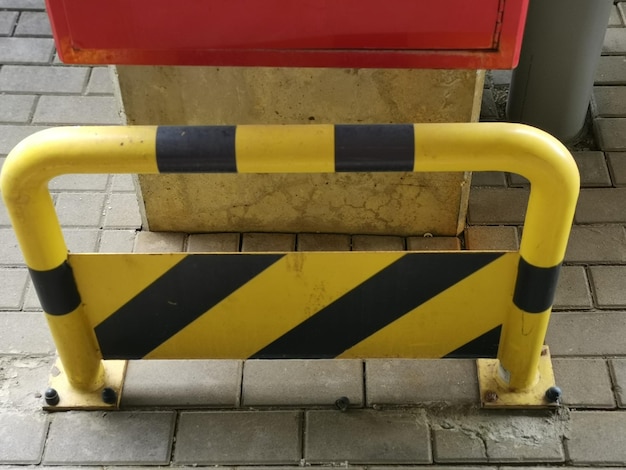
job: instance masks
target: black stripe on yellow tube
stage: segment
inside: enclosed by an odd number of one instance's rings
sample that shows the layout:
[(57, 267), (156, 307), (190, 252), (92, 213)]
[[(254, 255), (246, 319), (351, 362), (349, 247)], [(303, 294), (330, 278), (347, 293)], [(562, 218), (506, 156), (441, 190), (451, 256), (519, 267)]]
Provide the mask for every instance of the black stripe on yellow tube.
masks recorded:
[(43, 271), (39, 271), (29, 268), (30, 275), (37, 293), (40, 303), (45, 313), (52, 315), (64, 315), (72, 312), (80, 305), (81, 300), (72, 270), (66, 260), (61, 265), (51, 270)]
[(552, 307), (559, 275), (561, 264), (548, 268), (538, 267), (530, 264), (522, 258), (520, 258), (518, 272), (513, 301), (516, 306), (523, 311), (529, 313), (542, 313)]

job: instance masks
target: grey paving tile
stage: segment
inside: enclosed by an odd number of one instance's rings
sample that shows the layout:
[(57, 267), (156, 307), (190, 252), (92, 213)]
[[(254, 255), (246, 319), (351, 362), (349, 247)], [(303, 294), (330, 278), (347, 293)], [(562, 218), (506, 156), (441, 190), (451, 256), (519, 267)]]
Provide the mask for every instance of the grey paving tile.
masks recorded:
[(626, 223), (626, 196), (626, 188), (595, 188), (593, 189), (582, 189), (580, 193), (576, 210), (575, 219), (576, 223), (591, 224), (597, 224)]
[(13, 229), (9, 228), (0, 229), (0, 265), (15, 266), (24, 266), (24, 260), (16, 238)]
[(590, 266), (590, 276), (598, 307), (603, 308), (615, 308), (626, 307), (626, 266)]
[(41, 354), (50, 354), (54, 353), (55, 349), (47, 324), (42, 313), (12, 312), (0, 312), (0, 354), (9, 354), (13, 355), (18, 354), (24, 355)]
[(504, 414), (468, 410), (462, 414), (454, 411), (444, 410), (430, 417), (434, 435), (434, 458), (437, 463), (458, 463), (462, 464), (487, 462), (492, 463), (533, 463), (562, 462), (564, 457), (561, 443), (566, 426), (557, 417), (542, 413), (509, 412)]
[(606, 151), (617, 151), (626, 150), (626, 118), (598, 118), (594, 120), (594, 126), (601, 150)]
[(0, 284), (1, 288), (0, 295), (0, 309), (13, 310), (19, 310), (22, 304), (25, 292), (26, 285), (28, 278), (28, 271), (20, 268), (0, 268)]
[(11, 123), (25, 123), (29, 121), (34, 105), (36, 96), (32, 95), (8, 95), (0, 94), (0, 122)]
[(12, 11), (0, 11), (0, 36), (10, 36), (13, 31), (18, 14), (18, 12)]
[(466, 228), (465, 234), (466, 246), (468, 250), (512, 250), (514, 251), (519, 249), (519, 236), (517, 227), (511, 226), (471, 226)]
[(527, 189), (482, 188), (475, 188), (470, 192), (469, 207), (468, 211), (470, 224), (520, 224), (524, 222), (528, 195)]
[(404, 250), (404, 240), (402, 237), (390, 236), (368, 235), (354, 235), (352, 238), (352, 249), (355, 251), (400, 251)]
[(570, 431), (565, 444), (569, 458), (575, 465), (591, 465), (595, 464), (606, 465), (626, 465), (626, 448), (623, 444), (626, 440), (626, 412), (620, 412), (584, 411), (578, 412), (573, 411), (571, 415)]
[(502, 187), (506, 187), (507, 183), (505, 173), (501, 172), (496, 172), (493, 171), (489, 172), (472, 172), (472, 180), (471, 184), (476, 187), (485, 186)]
[(626, 312), (602, 312), (586, 313), (561, 312), (552, 314), (545, 343), (549, 346), (553, 357), (566, 356), (615, 356), (626, 355), (626, 343), (624, 339), (626, 335)]
[(53, 40), (48, 38), (26, 38), (0, 37), (0, 63), (5, 64), (45, 64), (50, 62), (54, 48)]
[(163, 232), (157, 232), (139, 231), (136, 236), (134, 252), (141, 253), (174, 252), (179, 252), (183, 251), (184, 242), (186, 234), (181, 233)]
[[(2, 390), (0, 394), (0, 408), (4, 410), (12, 410), (30, 414), (34, 416), (39, 416), (42, 410), (42, 396), (45, 391), (55, 359), (53, 355), (39, 357), (31, 355), (25, 355), (0, 356), (0, 362), (2, 381)], [(0, 448), (5, 441), (1, 441)]]
[(312, 464), (425, 464), (432, 463), (429, 430), (426, 418), (423, 410), (380, 411), (372, 410), (354, 410), (344, 413), (337, 411), (310, 411), (306, 412), (305, 449), (304, 457), (306, 462)]
[(574, 152), (573, 156), (579, 169), (582, 187), (611, 187), (611, 181), (603, 152), (595, 151), (582, 151), (580, 152)]
[(620, 1), (615, 1), (615, 3), (618, 9), (620, 16), (621, 24), (624, 24), (626, 21), (626, 6), (624, 2)]
[(33, 119), (33, 124), (69, 125), (67, 124), (99, 124), (103, 125), (114, 124), (121, 124), (122, 120), (118, 112), (118, 106), (114, 97), (104, 96), (67, 96), (43, 95), (39, 101)]
[(611, 8), (610, 16), (608, 26), (621, 26), (623, 25), (621, 16), (619, 11), (618, 10), (617, 5), (613, 5)]
[(351, 405), (358, 406), (363, 405), (363, 363), (359, 360), (316, 360), (249, 360), (244, 365), (242, 402), (244, 406), (288, 406), (311, 405), (333, 406), (337, 399), (344, 396), (349, 399)]
[(268, 252), (294, 251), (296, 238), (294, 234), (264, 233), (245, 233), (242, 237), (242, 246), (241, 250), (244, 252), (253, 252), (257, 251)]
[(54, 191), (106, 191), (109, 179), (109, 175), (101, 174), (66, 174), (53, 178), (49, 184), (49, 190)]
[(132, 175), (126, 174), (116, 174), (112, 175), (111, 186), (111, 191), (116, 192), (135, 192), (136, 190), (134, 181)]
[(366, 387), (367, 405), (382, 404), (402, 405), (435, 403), (452, 405), (465, 404), (477, 404), (480, 398), (478, 388), (475, 360), (451, 359), (440, 360), (373, 359), (366, 361)]
[(607, 28), (605, 35), (602, 51), (603, 54), (626, 54), (626, 28)]
[(512, 71), (508, 70), (491, 70), (491, 77), (493, 84), (497, 86), (506, 85), (510, 85), (512, 75)]
[(152, 412), (117, 412), (113, 413), (91, 412), (80, 412), (56, 414), (51, 424), (43, 459), (45, 465), (121, 465), (138, 464), (165, 465), (169, 463), (176, 414), (172, 412), (154, 411)]
[(22, 310), (26, 312), (41, 312), (42, 310), (41, 304), (39, 300), (35, 289), (31, 281), (29, 281), (27, 287), (23, 305)]
[(572, 227), (565, 257), (565, 261), (569, 263), (610, 263), (614, 264), (626, 262), (626, 233), (623, 226), (615, 225), (609, 225), (605, 226), (576, 226)]
[(617, 187), (621, 187), (626, 186), (626, 152), (611, 152), (607, 154), (607, 159), (610, 170), (612, 176), (613, 182)]
[(626, 359), (621, 358), (619, 359), (610, 359), (609, 362), (611, 373), (614, 385), (615, 394), (617, 398), (617, 403), (620, 408), (626, 408)]
[(187, 243), (187, 251), (192, 252), (238, 252), (240, 243), (240, 234), (236, 233), (213, 233), (211, 234), (190, 234)]
[(301, 414), (296, 411), (276, 411), (232, 412), (180, 412), (174, 459), (175, 464), (219, 465), (238, 464), (266, 465), (271, 464), (299, 464), (301, 459)]
[(58, 195), (56, 206), (55, 204), (60, 224), (64, 227), (68, 226), (100, 228), (101, 224), (101, 217), (103, 212), (106, 194), (104, 193), (64, 193)]
[(350, 251), (351, 247), (351, 238), (349, 235), (339, 234), (318, 234), (304, 233), (297, 236), (297, 247), (298, 251)]
[(0, 155), (6, 155), (21, 141), (28, 136), (40, 130), (46, 129), (47, 127), (19, 125), (0, 125)]
[(105, 207), (104, 227), (110, 229), (110, 228), (125, 229), (140, 229), (142, 225), (141, 212), (140, 214), (139, 202), (135, 193), (112, 193)]
[(553, 358), (552, 362), (557, 385), (563, 390), (563, 397), (562, 401), (564, 405), (576, 408), (612, 408), (616, 406), (608, 367), (604, 359), (594, 358)]
[(14, 37), (25, 36), (52, 37), (52, 33), (49, 19), (45, 12), (23, 12), (20, 16), (18, 24), (15, 30)]
[(563, 266), (560, 272), (554, 302), (554, 309), (587, 309), (592, 307), (592, 300), (585, 268), (581, 266)]
[(80, 229), (65, 229), (63, 230), (65, 241), (70, 253), (89, 253), (97, 251), (99, 232), (98, 230)]
[(461, 249), (461, 244), (459, 238), (455, 237), (407, 237), (406, 242), (408, 251), (456, 251)]
[(168, 406), (179, 407), (202, 406), (236, 407), (240, 401), (242, 366), (242, 362), (233, 360), (151, 360), (147, 361), (129, 361), (122, 396), (122, 406)]
[(100, 237), (99, 252), (104, 253), (132, 253), (137, 232), (133, 230), (103, 230)]
[(40, 460), (48, 425), (47, 418), (39, 414), (24, 414), (2, 410), (0, 413), (0, 446), (0, 464), (37, 464)]
[(595, 85), (617, 85), (626, 84), (626, 57), (622, 56), (601, 56), (599, 61), (595, 76)]
[(619, 86), (594, 86), (591, 104), (591, 106), (594, 116), (605, 117), (622, 117), (626, 115), (626, 88)]
[(87, 94), (113, 94), (114, 88), (113, 90), (112, 80), (109, 71), (107, 67), (94, 67), (91, 72), (87, 88)]
[(45, 10), (45, 5), (44, 0), (0, 0), (0, 8), (7, 9), (32, 10)]

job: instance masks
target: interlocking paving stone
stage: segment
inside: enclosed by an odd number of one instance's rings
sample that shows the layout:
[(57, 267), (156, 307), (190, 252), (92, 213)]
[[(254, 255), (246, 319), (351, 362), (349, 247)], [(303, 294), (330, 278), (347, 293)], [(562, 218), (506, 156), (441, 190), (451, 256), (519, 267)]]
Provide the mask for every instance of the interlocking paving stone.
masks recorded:
[(297, 411), (233, 411), (229, 412), (180, 412), (174, 457), (175, 464), (219, 465), (256, 464), (266, 465), (271, 464), (299, 464), (301, 460), (301, 413)]
[(176, 415), (174, 412), (157, 411), (145, 412), (119, 412), (110, 413), (102, 412), (79, 412), (55, 414), (51, 424), (43, 459), (45, 465), (119, 465), (140, 464), (165, 465), (169, 463)]
[(133, 175), (127, 174), (116, 174), (112, 175), (111, 184), (111, 191), (116, 192), (135, 192), (136, 190)]
[(569, 458), (575, 465), (626, 465), (626, 418), (626, 412), (583, 411), (579, 412), (573, 411), (571, 415), (570, 429), (565, 444)]
[(626, 408), (626, 359), (610, 359), (609, 363), (614, 385), (615, 392), (619, 408)]
[(43, 95), (39, 101), (33, 119), (33, 123), (38, 124), (66, 125), (71, 124), (100, 124), (104, 125), (111, 124), (121, 124), (121, 118), (118, 112), (118, 106), (114, 97), (104, 96), (67, 96)]
[(615, 408), (615, 402), (608, 367), (604, 359), (584, 358), (553, 358), (552, 361), (556, 383), (563, 391), (563, 404), (577, 408)]
[(149, 361), (129, 361), (122, 397), (122, 406), (174, 406), (178, 407), (205, 406), (234, 407), (239, 405), (241, 386), (241, 376), (242, 362), (233, 360), (151, 360)]
[(626, 88), (619, 86), (597, 86), (593, 88), (592, 103), (592, 110), (595, 116), (608, 117), (622, 117), (626, 115)]
[(13, 310), (19, 310), (21, 307), (28, 278), (28, 271), (24, 269), (6, 268), (0, 268), (0, 284), (1, 288), (0, 303), (0, 309)]
[(112, 193), (105, 207), (104, 228), (137, 229), (141, 228), (142, 224), (139, 202), (135, 193)]
[(602, 50), (603, 54), (626, 54), (626, 28), (607, 28), (605, 35), (604, 42)]
[(559, 312), (552, 315), (546, 338), (546, 343), (550, 348), (551, 354), (556, 357), (561, 356), (613, 356), (626, 355), (626, 343), (624, 339), (626, 335), (626, 312), (603, 312), (583, 313)]
[(51, 37), (52, 33), (49, 19), (45, 12), (23, 12), (20, 17), (19, 22), (15, 30), (14, 36), (34, 36)]
[(434, 458), (437, 463), (480, 463), (485, 462), (496, 463), (525, 462), (562, 462), (564, 458), (561, 442), (565, 427), (558, 417), (545, 414), (537, 414), (508, 412), (504, 414), (468, 410), (461, 414), (445, 410), (432, 417)]
[(626, 118), (598, 118), (593, 121), (599, 143), (601, 149), (605, 151), (615, 151), (626, 150)]
[(109, 71), (107, 67), (94, 67), (91, 72), (91, 73), (87, 88), (87, 94), (113, 94), (114, 89), (113, 88), (111, 76)]
[[(38, 416), (41, 412), (42, 402), (42, 396), (47, 386), (49, 376), (55, 360), (54, 356), (50, 355), (41, 357), (29, 355), (0, 356), (0, 364), (2, 380), (2, 390), (0, 394), (0, 408), (7, 410), (13, 410)], [(4, 444), (0, 440), (0, 447)]]
[(480, 121), (494, 121), (498, 119), (498, 112), (496, 104), (493, 95), (492, 91), (489, 89), (485, 89), (482, 96), (480, 114)]
[(2, 410), (0, 414), (0, 464), (39, 464), (48, 426), (48, 422), (45, 416), (33, 413), (25, 414)]
[(519, 237), (517, 227), (509, 226), (472, 226), (466, 228), (465, 234), (466, 246), (468, 250), (517, 250), (519, 247)]
[(192, 252), (238, 252), (240, 244), (240, 234), (236, 233), (213, 233), (211, 234), (190, 234), (187, 243), (187, 251)]
[(294, 234), (264, 233), (245, 233), (242, 237), (242, 246), (241, 250), (244, 252), (256, 252), (254, 251), (269, 252), (294, 251), (295, 247), (296, 237)]
[(512, 76), (512, 71), (508, 70), (491, 70), (491, 77), (493, 84), (497, 86), (506, 85), (510, 84)]
[(26, 123), (30, 118), (36, 98), (34, 95), (8, 95), (0, 94), (0, 122), (11, 123)]
[(313, 464), (354, 464), (427, 464), (432, 462), (429, 429), (425, 415), (423, 410), (378, 411), (374, 410), (353, 410), (344, 413), (337, 411), (307, 411), (306, 416), (305, 443), (304, 461)]
[(366, 235), (354, 235), (352, 238), (352, 249), (355, 251), (400, 251), (404, 250), (404, 240), (402, 237), (390, 236)]
[(607, 308), (626, 307), (626, 266), (590, 266), (590, 275), (595, 294), (598, 307), (603, 308)]
[(618, 10), (617, 5), (613, 5), (611, 8), (610, 16), (608, 25), (611, 26), (622, 26), (622, 20), (620, 14)]
[(482, 187), (474, 189), (470, 192), (469, 207), (468, 211), (470, 224), (520, 224), (524, 222), (527, 202), (529, 192), (525, 189), (515, 189), (491, 188)]
[(0, 36), (7, 36), (11, 35), (16, 20), (19, 12), (9, 11), (0, 11)]
[(454, 405), (472, 403), (476, 405), (479, 401), (479, 394), (475, 361), (458, 359), (434, 360), (373, 359), (366, 361), (366, 386), (368, 407), (377, 404), (391, 404), (398, 405), (436, 403), (442, 403)]
[(320, 405), (333, 406), (337, 399), (344, 396), (348, 398), (351, 405), (358, 406), (363, 405), (363, 363), (359, 360), (316, 360), (250, 360), (245, 362), (243, 377), (243, 393), (242, 398), (244, 406), (282, 405), (287, 406), (296, 405)]
[(608, 163), (615, 186), (626, 186), (626, 152), (609, 152), (607, 156)]
[(622, 56), (604, 56), (599, 59), (598, 66), (595, 77), (595, 83), (605, 85), (621, 85), (626, 84), (626, 57)]
[[(0, 312), (0, 354), (51, 354), (55, 350), (49, 330), (43, 314), (39, 313), (15, 312)], [(6, 294), (3, 288), (2, 293), (3, 298)]]
[(134, 252), (141, 253), (175, 252), (181, 252), (183, 249), (185, 238), (185, 234), (181, 233), (163, 232), (138, 231), (136, 236)]
[(136, 234), (137, 232), (133, 230), (105, 230), (101, 232), (99, 248), (98, 252), (105, 253), (132, 253), (135, 242)]
[(22, 140), (28, 136), (40, 130), (46, 129), (47, 127), (18, 125), (0, 125), (0, 155), (6, 155)]
[(54, 48), (54, 44), (52, 39), (44, 38), (24, 38), (0, 37), (0, 63), (5, 64), (23, 64), (27, 63), (38, 64), (45, 64), (50, 62)]
[(304, 233), (297, 236), (297, 247), (298, 251), (350, 251), (351, 247), (351, 238), (349, 235), (337, 234), (316, 234)]
[(456, 251), (461, 249), (461, 244), (459, 238), (455, 237), (407, 237), (406, 242), (408, 251)]
[(579, 170), (582, 187), (611, 187), (611, 180), (603, 152), (597, 151), (582, 151), (580, 152), (573, 152), (572, 154)]
[(626, 188), (596, 188), (594, 189), (583, 189), (580, 193), (576, 210), (575, 221), (578, 223), (588, 224), (609, 223), (626, 223), (626, 205), (622, 203), (626, 200)]
[(592, 299), (586, 273), (585, 268), (581, 266), (563, 266), (560, 272), (553, 306), (557, 309), (586, 309), (592, 307)]
[(608, 225), (606, 226), (574, 226), (571, 231), (565, 257), (565, 261), (571, 263), (621, 263), (626, 262), (626, 233), (623, 226), (615, 225)]
[(81, 229), (65, 229), (63, 230), (65, 241), (70, 253), (88, 253), (97, 251), (99, 231), (97, 230)]
[(16, 238), (13, 229), (9, 228), (0, 229), (0, 265), (15, 266), (24, 266), (24, 260)]
[(26, 312), (27, 311), (32, 311), (41, 312), (42, 308), (35, 289), (31, 281), (29, 281), (27, 287), (25, 296), (22, 310)]
[(0, 0), (0, 8), (7, 9), (33, 10), (44, 10), (45, 6), (45, 0)]
[(489, 171), (491, 172), (472, 172), (472, 186), (478, 187), (483, 186), (506, 187), (507, 183), (505, 173), (503, 172)]
[(106, 194), (102, 193), (62, 193), (57, 196), (56, 209), (58, 215), (59, 221), (62, 226), (90, 227), (99, 228), (104, 206)]
[(107, 187), (109, 179), (109, 175), (101, 174), (66, 174), (54, 178), (50, 180), (49, 187), (50, 191), (104, 191)]

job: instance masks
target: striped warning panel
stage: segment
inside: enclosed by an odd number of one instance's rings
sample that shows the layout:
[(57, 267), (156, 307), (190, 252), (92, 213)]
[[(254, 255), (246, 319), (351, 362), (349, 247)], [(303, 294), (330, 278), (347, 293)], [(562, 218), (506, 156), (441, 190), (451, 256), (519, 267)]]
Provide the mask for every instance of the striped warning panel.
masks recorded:
[(298, 252), (283, 254), (83, 254), (69, 255), (83, 304), (105, 359), (174, 358), (241, 358), (476, 357), (494, 357), (497, 351), (500, 326), (512, 303), (519, 252), (460, 252), (422, 253), (400, 252)]

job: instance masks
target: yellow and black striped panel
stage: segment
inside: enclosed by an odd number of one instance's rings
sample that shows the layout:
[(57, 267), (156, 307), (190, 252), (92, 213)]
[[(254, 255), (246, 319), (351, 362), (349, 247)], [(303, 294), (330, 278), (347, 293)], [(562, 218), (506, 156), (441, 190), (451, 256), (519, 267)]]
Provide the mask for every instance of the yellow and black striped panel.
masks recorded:
[(414, 124), (396, 124), (392, 125), (246, 126), (180, 126), (161, 126), (156, 131), (156, 156), (158, 168), (161, 173), (210, 173), (233, 172), (250, 173), (281, 172), (290, 173), (406, 171), (414, 171), (415, 145)]
[(349, 357), (493, 357), (497, 351), (500, 326), (512, 303), (519, 254), (494, 252), (417, 253), (405, 252), (307, 252), (280, 254), (170, 254), (70, 255), (70, 263), (74, 271), (86, 314), (94, 330), (105, 359), (172, 358), (323, 358)]

